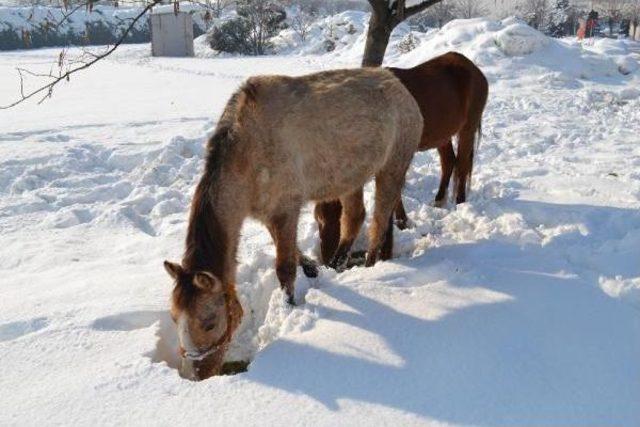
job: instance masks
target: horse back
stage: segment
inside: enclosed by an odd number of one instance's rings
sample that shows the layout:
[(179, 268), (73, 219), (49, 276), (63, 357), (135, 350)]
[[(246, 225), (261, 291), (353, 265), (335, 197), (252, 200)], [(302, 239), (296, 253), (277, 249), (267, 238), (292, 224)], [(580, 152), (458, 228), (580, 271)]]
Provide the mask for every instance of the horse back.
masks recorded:
[(418, 104), (424, 120), (424, 125), (420, 149), (424, 150), (437, 147), (458, 133), (463, 126), (468, 123), (476, 127), (479, 123), (487, 96), (488, 84), (481, 70), (467, 58), (459, 53), (449, 52), (409, 69), (390, 68), (391, 72), (398, 78), (413, 96)]
[[(246, 102), (239, 113), (243, 122), (261, 154), (258, 159), (261, 167), (270, 171), (269, 184), (301, 192), (300, 197), (307, 200), (324, 200), (337, 197), (362, 185), (393, 157), (412, 156), (417, 147), (422, 126), (421, 113), (413, 97), (391, 72), (380, 68), (327, 71), (299, 77), (275, 76), (260, 76), (249, 79), (246, 85)], [(301, 184), (292, 187), (291, 182)]]

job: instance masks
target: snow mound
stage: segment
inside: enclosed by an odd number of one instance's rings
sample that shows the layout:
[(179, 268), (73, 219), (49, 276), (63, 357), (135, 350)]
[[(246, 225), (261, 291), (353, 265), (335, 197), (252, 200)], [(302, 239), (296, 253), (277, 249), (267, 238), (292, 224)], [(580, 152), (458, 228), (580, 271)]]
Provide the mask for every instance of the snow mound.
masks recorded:
[(415, 48), (407, 53), (399, 52), (389, 49), (386, 56), (386, 64), (406, 68), (417, 65), (431, 58), (452, 51), (464, 54), (481, 68), (492, 84), (511, 85), (536, 84), (551, 89), (582, 89), (584, 80), (596, 80), (613, 84), (619, 84), (619, 76), (635, 75), (640, 67), (632, 51), (624, 41), (598, 41), (592, 44), (582, 43), (573, 38), (555, 39), (548, 37), (515, 18), (509, 18), (499, 21), (483, 18), (472, 19), (452, 21), (439, 30), (424, 34), (416, 33), (419, 40)]
[(602, 56), (610, 57), (616, 64), (620, 73), (624, 75), (628, 75), (638, 70), (639, 66), (638, 62), (634, 56), (632, 51), (629, 47), (630, 41), (619, 39), (621, 40), (614, 39), (603, 38), (599, 39), (590, 40), (589, 43), (584, 43), (582, 46), (585, 50)]
[[(276, 53), (281, 54), (307, 55), (312, 54), (331, 54), (334, 58), (350, 62), (354, 61), (360, 62), (364, 49), (370, 14), (365, 12), (357, 11), (346, 11), (341, 13), (322, 18), (312, 23), (304, 40), (293, 29), (289, 28), (282, 31), (270, 40)], [(408, 24), (402, 23), (395, 28), (391, 34), (387, 52), (391, 56), (405, 53), (414, 49), (420, 42), (420, 33), (412, 32)]]
[(388, 49), (386, 57), (388, 63), (402, 67), (410, 67), (423, 62), (427, 59), (452, 51), (456, 51), (462, 53), (481, 64), (493, 62), (496, 57), (504, 56), (495, 45), (494, 33), (504, 28), (500, 22), (482, 18), (463, 20), (454, 20), (448, 23), (439, 30), (426, 33), (415, 33), (421, 43), (414, 49), (406, 54)]
[(549, 39), (544, 34), (521, 22), (515, 22), (497, 33), (495, 38), (497, 46), (506, 54), (512, 56), (523, 55), (527, 55), (543, 48), (549, 43)]
[[(540, 84), (551, 89), (581, 89), (583, 84), (579, 81), (630, 75), (636, 73), (640, 66), (625, 41), (599, 40), (592, 43), (581, 43), (572, 38), (562, 39), (552, 39), (518, 19), (512, 17), (499, 21), (486, 18), (460, 19), (449, 22), (439, 30), (433, 30), (425, 33), (413, 31), (407, 24), (399, 24), (391, 34), (385, 57), (385, 65), (409, 68), (436, 56), (452, 51), (460, 52), (480, 66), (490, 80), (515, 80), (515, 74), (523, 74), (522, 68), (527, 68), (532, 72), (522, 80), (531, 79), (531, 83)], [(348, 11), (322, 18), (312, 23), (304, 39), (290, 27), (270, 39), (274, 53), (290, 55), (325, 55), (337, 64), (350, 66), (361, 61), (365, 46), (370, 13), (357, 11)], [(206, 37), (202, 36), (194, 42), (197, 57), (210, 57), (217, 56), (206, 43)]]
[(616, 59), (617, 66), (618, 64), (618, 69), (621, 74), (626, 75), (630, 74), (638, 70), (640, 67), (637, 60), (635, 58), (628, 56), (624, 56)]
[(600, 288), (608, 295), (615, 298), (620, 298), (640, 308), (640, 277), (624, 279), (619, 275), (613, 278), (600, 277)]
[[(281, 290), (274, 266), (274, 255), (272, 245), (267, 245), (268, 250), (260, 249), (245, 253), (248, 259), (243, 259), (238, 269), (236, 288), (244, 313), (242, 322), (235, 334), (226, 357), (227, 361), (251, 361), (257, 353), (285, 333), (302, 332), (311, 328), (317, 316), (311, 309), (302, 305), (291, 307), (287, 302), (283, 291)], [(299, 268), (295, 286), (295, 298), (300, 304), (305, 301), (310, 291), (309, 281)]]
[(342, 50), (355, 44), (365, 31), (369, 15), (368, 13), (356, 11), (347, 11), (320, 19), (312, 23), (304, 40), (292, 28), (287, 28), (271, 39), (275, 52), (279, 53), (300, 54), (318, 54)]
[(27, 197), (34, 201), (30, 205), (8, 210), (11, 215), (28, 213), (38, 215), (49, 214), (44, 222), (55, 228), (66, 228), (84, 224), (127, 225), (151, 235), (161, 233), (166, 220), (173, 214), (185, 212), (190, 196), (179, 190), (185, 185), (193, 184), (200, 171), (204, 149), (201, 138), (191, 139), (175, 137), (157, 149), (143, 153), (137, 150), (107, 148), (86, 144), (63, 149), (59, 154), (40, 158), (35, 161), (14, 161), (6, 163), (0, 178), (0, 193), (17, 197)]
[(219, 55), (219, 53), (211, 48), (207, 40), (207, 33), (206, 33), (194, 38), (194, 55), (199, 58), (213, 58)]

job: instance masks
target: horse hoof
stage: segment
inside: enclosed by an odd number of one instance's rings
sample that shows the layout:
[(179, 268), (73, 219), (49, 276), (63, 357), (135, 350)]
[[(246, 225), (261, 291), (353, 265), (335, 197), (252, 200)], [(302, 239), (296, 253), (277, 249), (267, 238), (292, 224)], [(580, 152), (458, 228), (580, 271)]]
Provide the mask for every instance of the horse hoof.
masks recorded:
[(395, 223), (399, 230), (404, 230), (408, 228), (408, 224), (407, 220), (396, 220)]
[(367, 255), (364, 265), (366, 267), (371, 267), (375, 265), (377, 260), (377, 257), (374, 255), (370, 256), (368, 252)]
[(318, 265), (314, 262), (313, 261), (309, 261), (302, 264), (303, 273), (304, 273), (306, 277), (310, 278), (314, 278), (318, 277), (319, 273)]
[(433, 206), (437, 208), (444, 209), (446, 206), (446, 200), (444, 199), (440, 199), (442, 200), (435, 200), (433, 204)]
[(296, 305), (293, 295), (288, 295), (287, 298), (287, 303), (291, 306), (295, 307)]
[(366, 251), (365, 251), (359, 250), (361, 251), (356, 251), (352, 252), (347, 263), (346, 268), (348, 269), (354, 267), (363, 266), (365, 262), (366, 258)]
[(328, 265), (331, 268), (339, 272), (341, 272), (345, 270), (348, 264), (349, 258), (349, 254), (341, 256), (336, 256), (332, 259)]
[(304, 265), (302, 266), (303, 270), (304, 275), (309, 278), (314, 278), (318, 277), (319, 273), (319, 271), (317, 265)]

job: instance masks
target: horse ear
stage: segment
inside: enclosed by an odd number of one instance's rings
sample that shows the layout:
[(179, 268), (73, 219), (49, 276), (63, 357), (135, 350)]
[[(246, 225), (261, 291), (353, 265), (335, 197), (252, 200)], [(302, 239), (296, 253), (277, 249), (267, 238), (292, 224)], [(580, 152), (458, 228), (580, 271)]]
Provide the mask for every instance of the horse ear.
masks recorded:
[(222, 285), (221, 281), (210, 272), (201, 271), (195, 273), (193, 281), (194, 285), (203, 290), (213, 292), (222, 291)]
[(178, 277), (183, 271), (182, 267), (178, 264), (170, 262), (165, 260), (164, 263), (164, 267), (167, 272), (174, 280), (178, 278)]

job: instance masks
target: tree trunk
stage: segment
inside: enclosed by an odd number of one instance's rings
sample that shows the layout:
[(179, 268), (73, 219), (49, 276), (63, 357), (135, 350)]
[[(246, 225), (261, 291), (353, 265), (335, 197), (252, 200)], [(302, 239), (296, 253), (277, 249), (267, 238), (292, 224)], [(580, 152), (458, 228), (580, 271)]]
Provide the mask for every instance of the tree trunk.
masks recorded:
[(362, 63), (362, 67), (374, 67), (381, 66), (383, 61), (386, 49), (393, 29), (392, 20), (392, 15), (390, 12), (385, 14), (378, 14), (374, 12), (371, 14), (364, 53)]

